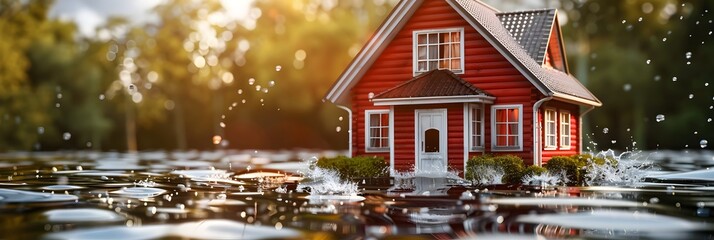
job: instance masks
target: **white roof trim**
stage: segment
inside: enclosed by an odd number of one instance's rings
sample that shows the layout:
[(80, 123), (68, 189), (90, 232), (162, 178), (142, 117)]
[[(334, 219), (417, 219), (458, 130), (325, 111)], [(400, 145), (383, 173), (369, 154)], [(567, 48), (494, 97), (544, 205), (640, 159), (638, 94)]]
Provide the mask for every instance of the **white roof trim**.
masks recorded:
[(408, 0), (406, 1), (400, 1), (388, 18), (366, 45), (362, 49), (348, 67), (341, 75), (336, 83), (330, 90), (326, 96), (326, 100), (335, 103), (341, 102), (345, 96), (345, 91), (352, 87), (356, 82), (356, 80), (361, 78), (365, 73), (368, 67), (372, 65), (376, 59), (374, 56), (381, 53), (387, 46), (385, 42), (390, 41), (399, 33), (395, 30), (402, 27), (416, 10), (423, 0)]
[(495, 99), (495, 97), (488, 96), (484, 95), (461, 95), (457, 96), (449, 96), (427, 97), (398, 98), (372, 99), (374, 106), (384, 106), (407, 105), (432, 104), (459, 103), (483, 103), (492, 104)]
[(586, 105), (599, 107), (603, 104), (598, 102), (587, 100), (582, 98), (569, 95), (560, 93), (554, 93), (552, 96), (557, 99), (562, 100), (566, 102), (569, 102), (579, 104), (584, 104)]

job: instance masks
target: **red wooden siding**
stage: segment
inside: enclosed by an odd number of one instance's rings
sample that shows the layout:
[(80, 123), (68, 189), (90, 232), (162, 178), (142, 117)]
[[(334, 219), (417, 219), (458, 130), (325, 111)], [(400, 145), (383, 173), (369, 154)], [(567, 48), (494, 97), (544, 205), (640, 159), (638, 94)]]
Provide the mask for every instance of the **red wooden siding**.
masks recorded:
[[(457, 13), (444, 1), (425, 1), (414, 14), (412, 18), (390, 43), (376, 61), (352, 90), (351, 95), (353, 110), (353, 155), (379, 155), (364, 152), (364, 110), (369, 109), (377, 109), (367, 97), (370, 92), (377, 94), (413, 78), (413, 43), (412, 39), (413, 31), (448, 28), (464, 28), (465, 70), (459, 76), (479, 88), (496, 97), (495, 104), (523, 104), (523, 152), (497, 152), (497, 154), (515, 154), (521, 157), (528, 163), (532, 163), (532, 105), (542, 96), (526, 78)], [(397, 107), (398, 114), (395, 115), (395, 145), (398, 149), (396, 153), (398, 160), (395, 164), (401, 169), (407, 160), (413, 165), (414, 159), (413, 148), (414, 134), (413, 111), (408, 114), (398, 113), (410, 108)], [(449, 158), (462, 161), (464, 155), (457, 156), (453, 154), (460, 152), (463, 155), (463, 137), (462, 106), (460, 103), (455, 113), (459, 114), (458, 118), (452, 114), (451, 105), (449, 109), (449, 121), (448, 130), (461, 129), (458, 137), (449, 136)], [(486, 136), (485, 141), (486, 151), (490, 153), (490, 105), (487, 105), (485, 111)], [(389, 160), (389, 153), (379, 154)]]
[[(541, 149), (543, 149), (545, 141), (544, 112), (545, 107), (546, 108), (556, 109), (556, 130), (557, 148), (554, 150), (542, 150), (542, 160), (544, 165), (549, 159), (555, 156), (568, 156), (580, 153), (579, 144), (580, 144), (579, 121), (579, 106), (573, 104), (556, 101), (549, 101), (544, 103), (538, 113), (539, 121), (542, 130), (541, 133)], [(571, 140), (570, 149), (566, 150), (560, 150), (560, 121), (559, 117), (561, 111), (566, 111), (570, 113), (570, 122)]]

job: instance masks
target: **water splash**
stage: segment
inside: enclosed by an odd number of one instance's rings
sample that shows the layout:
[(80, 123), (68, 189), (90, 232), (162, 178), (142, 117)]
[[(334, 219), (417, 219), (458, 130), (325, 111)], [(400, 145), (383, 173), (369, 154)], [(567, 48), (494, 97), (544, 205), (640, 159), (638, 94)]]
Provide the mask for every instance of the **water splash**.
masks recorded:
[(301, 182), (298, 186), (299, 189), (310, 188), (310, 195), (343, 196), (356, 196), (361, 192), (359, 192), (357, 183), (349, 181), (342, 181), (339, 176), (339, 173), (333, 170), (320, 168), (321, 167), (316, 166), (317, 160), (316, 156), (307, 160), (308, 167), (306, 172), (302, 173), (309, 182)]
[(540, 174), (524, 176), (522, 182), (527, 185), (544, 186), (554, 186), (565, 185), (569, 182), (564, 171), (557, 173), (552, 173), (547, 171)]
[(593, 159), (588, 159), (589, 164), (586, 170), (585, 179), (586, 184), (590, 186), (603, 185), (616, 185), (631, 184), (640, 182), (646, 177), (647, 171), (652, 168), (652, 163), (645, 159), (640, 159), (640, 151), (627, 151), (617, 155), (612, 149), (595, 154), (594, 158), (602, 158), (607, 160), (602, 164), (595, 163)]

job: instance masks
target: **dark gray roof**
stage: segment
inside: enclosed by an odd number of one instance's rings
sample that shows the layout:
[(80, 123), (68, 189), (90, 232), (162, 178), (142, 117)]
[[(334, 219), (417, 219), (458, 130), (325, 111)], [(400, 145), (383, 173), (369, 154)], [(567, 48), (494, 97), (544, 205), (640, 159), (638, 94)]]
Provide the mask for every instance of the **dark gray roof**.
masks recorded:
[(489, 96), (485, 92), (457, 76), (449, 70), (431, 70), (431, 71), (423, 73), (405, 82), (374, 96), (375, 99), (398, 98), (430, 97), (453, 96), (461, 96), (482, 95)]
[(505, 51), (503, 54), (509, 55), (519, 63), (526, 71), (526, 76), (536, 80), (533, 84), (540, 89), (544, 89), (549, 92), (558, 93), (575, 97), (601, 104), (599, 100), (574, 77), (566, 73), (544, 67), (528, 54), (528, 53), (516, 40), (496, 16), (497, 12), (493, 9), (476, 0), (454, 0), (472, 19), (478, 25), (477, 28), (486, 31), (486, 39), (490, 36), (496, 41), (492, 44), (500, 44)]
[(531, 58), (542, 64), (546, 52), (551, 30), (554, 23), (556, 9), (545, 9), (543, 10), (538, 10), (511, 12), (504, 12), (496, 14), (502, 24), (511, 35), (526, 51)]

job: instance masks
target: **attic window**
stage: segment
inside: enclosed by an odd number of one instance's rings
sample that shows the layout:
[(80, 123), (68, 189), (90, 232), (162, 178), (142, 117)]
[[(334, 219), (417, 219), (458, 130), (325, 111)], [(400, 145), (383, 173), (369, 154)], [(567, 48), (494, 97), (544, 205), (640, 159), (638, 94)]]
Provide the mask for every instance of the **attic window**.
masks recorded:
[(463, 67), (464, 63), (463, 58), (463, 28), (456, 29), (445, 29), (417, 31), (414, 32), (414, 75), (436, 69), (448, 69), (455, 73), (463, 73)]

